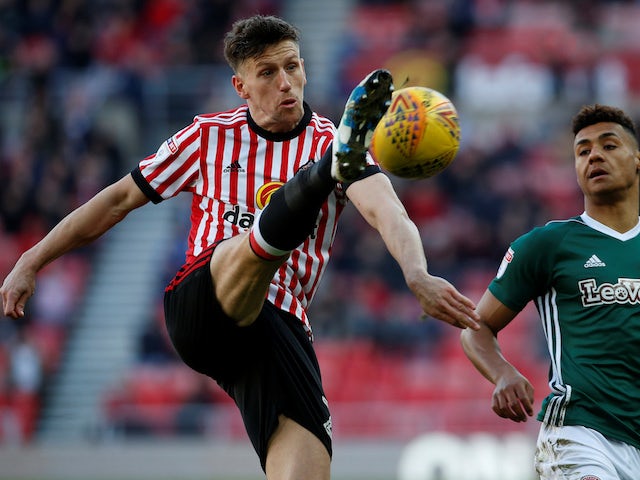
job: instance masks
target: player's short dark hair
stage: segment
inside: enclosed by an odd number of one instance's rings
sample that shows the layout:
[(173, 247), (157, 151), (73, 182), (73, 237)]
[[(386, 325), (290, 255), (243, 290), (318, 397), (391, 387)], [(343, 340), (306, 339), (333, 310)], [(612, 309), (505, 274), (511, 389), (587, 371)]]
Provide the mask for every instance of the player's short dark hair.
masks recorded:
[(579, 112), (573, 117), (572, 127), (574, 135), (584, 128), (597, 123), (606, 122), (616, 123), (620, 125), (631, 134), (634, 139), (638, 142), (637, 131), (634, 121), (622, 110), (618, 108), (610, 106), (597, 104), (583, 106)]
[(292, 25), (277, 16), (257, 15), (236, 21), (224, 39), (224, 56), (228, 63), (235, 72), (243, 61), (260, 56), (268, 47), (286, 40), (291, 40), (297, 44), (299, 43), (299, 31)]

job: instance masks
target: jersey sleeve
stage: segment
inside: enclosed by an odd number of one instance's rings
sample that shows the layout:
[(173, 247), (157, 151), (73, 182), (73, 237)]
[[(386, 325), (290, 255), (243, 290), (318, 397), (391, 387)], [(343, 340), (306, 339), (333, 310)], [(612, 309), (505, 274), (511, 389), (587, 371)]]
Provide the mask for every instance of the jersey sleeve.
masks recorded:
[(529, 301), (548, 290), (550, 283), (553, 254), (553, 243), (542, 228), (537, 228), (520, 237), (512, 243), (505, 254), (495, 277), (489, 285), (489, 289), (494, 296), (507, 307), (515, 311), (521, 311)]
[(156, 203), (174, 196), (183, 191), (188, 191), (195, 183), (200, 173), (201, 128), (197, 120), (190, 125), (166, 140), (161, 144), (156, 153), (143, 159), (133, 171), (132, 175), (137, 184), (150, 200)]

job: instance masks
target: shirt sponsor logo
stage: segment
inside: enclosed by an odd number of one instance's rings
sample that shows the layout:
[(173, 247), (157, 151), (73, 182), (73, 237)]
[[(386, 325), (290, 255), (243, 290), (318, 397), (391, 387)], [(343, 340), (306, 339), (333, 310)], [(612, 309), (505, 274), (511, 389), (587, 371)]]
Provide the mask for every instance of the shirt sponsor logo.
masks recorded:
[(614, 284), (605, 282), (598, 286), (595, 279), (588, 279), (578, 282), (579, 289), (582, 294), (582, 302), (585, 307), (608, 304), (636, 304), (640, 303), (640, 279), (621, 278)]
[[(251, 227), (255, 219), (255, 215), (253, 213), (241, 211), (240, 206), (235, 205), (228, 209), (224, 212), (223, 217), (224, 220), (243, 229), (247, 229)], [(269, 202), (272, 194), (283, 185), (283, 182), (269, 182), (261, 186), (256, 193), (256, 204), (259, 209), (263, 209)]]
[(247, 229), (251, 227), (254, 221), (255, 217), (252, 213), (245, 212), (241, 212), (239, 206), (235, 204), (231, 209), (224, 212), (223, 217), (224, 220), (243, 229)]

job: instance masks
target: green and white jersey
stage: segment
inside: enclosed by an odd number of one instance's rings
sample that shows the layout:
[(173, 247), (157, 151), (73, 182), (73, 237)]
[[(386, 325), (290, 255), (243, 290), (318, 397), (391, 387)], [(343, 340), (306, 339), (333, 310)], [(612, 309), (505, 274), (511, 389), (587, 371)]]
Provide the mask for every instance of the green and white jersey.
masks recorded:
[(514, 311), (521, 311), (529, 301), (534, 301), (541, 319), (551, 361), (549, 376), (550, 393), (544, 400), (537, 420), (553, 425), (582, 425), (599, 431), (607, 437), (619, 440), (640, 448), (640, 224), (627, 233), (621, 234), (583, 214), (564, 221), (555, 221), (534, 229), (513, 242), (503, 260), (496, 277), (488, 287), (495, 297)]

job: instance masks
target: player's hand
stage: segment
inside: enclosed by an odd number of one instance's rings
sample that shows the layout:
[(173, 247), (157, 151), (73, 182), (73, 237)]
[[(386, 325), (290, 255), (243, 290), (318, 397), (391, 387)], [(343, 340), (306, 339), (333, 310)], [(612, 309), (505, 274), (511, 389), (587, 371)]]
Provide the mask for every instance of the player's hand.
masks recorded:
[(419, 288), (414, 290), (414, 292), (419, 300), (425, 314), (423, 318), (430, 316), (462, 329), (469, 328), (476, 330), (480, 329), (479, 321), (480, 319), (475, 310), (476, 306), (472, 301), (458, 291), (453, 285), (443, 278), (434, 276), (428, 276), (426, 281), (422, 282)]
[(23, 317), (27, 300), (32, 296), (35, 291), (35, 273), (24, 272), (17, 264), (4, 281), (0, 291), (2, 298), (4, 315), (17, 319)]
[(510, 419), (516, 422), (526, 422), (528, 417), (533, 416), (534, 389), (528, 380), (517, 371), (514, 371), (499, 378), (496, 383), (492, 398), (492, 408), (495, 413), (501, 417)]

